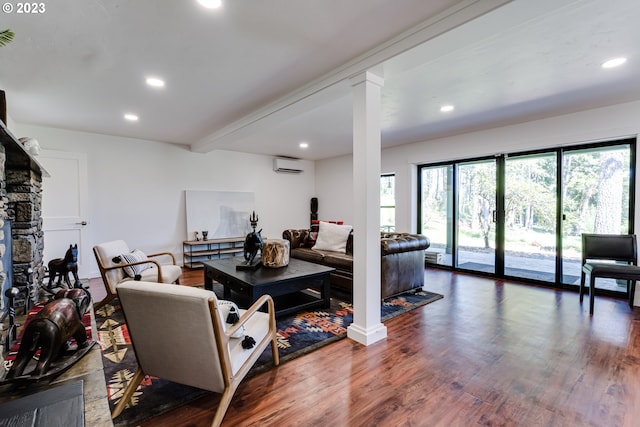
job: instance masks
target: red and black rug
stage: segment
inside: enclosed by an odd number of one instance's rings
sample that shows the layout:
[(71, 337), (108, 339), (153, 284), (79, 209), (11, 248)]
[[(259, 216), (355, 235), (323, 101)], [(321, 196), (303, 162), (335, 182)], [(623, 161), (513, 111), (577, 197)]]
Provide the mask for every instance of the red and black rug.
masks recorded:
[[(347, 336), (347, 328), (353, 321), (353, 311), (351, 303), (335, 298), (331, 298), (331, 308), (297, 313), (277, 320), (278, 336), (278, 345), (281, 364)], [(104, 369), (111, 410), (117, 404), (125, 388), (137, 369), (137, 365), (124, 319), (118, 299), (96, 311), (96, 322), (98, 330), (98, 342), (102, 348)], [(134, 395), (132, 406), (126, 408), (121, 415), (114, 420), (114, 426), (124, 426), (135, 425), (146, 419), (159, 415), (207, 393), (206, 391), (174, 383), (154, 377), (147, 376), (143, 381)], [(401, 295), (384, 301), (381, 307), (381, 320), (385, 321), (400, 314), (443, 298), (442, 295), (424, 291)], [(272, 368), (271, 349), (267, 348), (248, 376), (254, 375)], [(213, 288), (221, 296), (223, 290)]]

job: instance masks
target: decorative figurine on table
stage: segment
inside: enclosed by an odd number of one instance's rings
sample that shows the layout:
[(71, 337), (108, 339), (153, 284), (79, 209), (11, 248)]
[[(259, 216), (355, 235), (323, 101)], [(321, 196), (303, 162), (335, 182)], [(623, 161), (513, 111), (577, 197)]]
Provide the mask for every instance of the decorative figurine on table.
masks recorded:
[(204, 230), (206, 231), (202, 231), (203, 239), (203, 241), (207, 241), (208, 239), (208, 231)]
[(260, 233), (261, 233), (262, 229), (256, 232), (256, 228), (258, 220), (258, 217), (254, 210), (250, 217), (250, 221), (253, 231), (246, 236), (244, 244), (244, 254), (245, 262), (237, 265), (235, 269), (242, 270), (254, 270), (260, 267), (262, 261), (258, 260), (254, 260), (259, 250), (261, 251), (263, 244), (263, 240)]
[(193, 232), (194, 236), (194, 241), (199, 241), (198, 233), (200, 232), (196, 231), (195, 231)]

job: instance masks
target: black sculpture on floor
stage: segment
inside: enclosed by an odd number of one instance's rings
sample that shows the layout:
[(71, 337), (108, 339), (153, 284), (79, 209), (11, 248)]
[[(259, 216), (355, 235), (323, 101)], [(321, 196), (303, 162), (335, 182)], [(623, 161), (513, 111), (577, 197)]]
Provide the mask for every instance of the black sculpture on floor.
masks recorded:
[[(91, 297), (85, 289), (60, 290), (26, 325), (21, 340), (17, 355), (4, 380), (20, 380), (27, 381), (38, 380), (59, 374), (68, 368), (87, 352), (95, 341), (89, 341), (82, 320), (83, 316), (89, 308), (91, 303)], [(63, 363), (53, 367), (53, 363), (61, 356), (63, 352), (69, 349), (66, 345), (72, 336), (77, 344), (77, 349)], [(25, 375), (25, 370), (32, 360), (39, 348), (40, 352), (35, 368)]]
[[(56, 258), (48, 262), (49, 278), (49, 282), (47, 287), (50, 292), (57, 276), (57, 287), (61, 287), (63, 278), (69, 290), (73, 287), (78, 288), (82, 287), (77, 273), (78, 265), (77, 267), (78, 259), (78, 244), (70, 245), (68, 250), (66, 252), (64, 258)], [(75, 281), (72, 287), (69, 277), (69, 273), (72, 273)]]

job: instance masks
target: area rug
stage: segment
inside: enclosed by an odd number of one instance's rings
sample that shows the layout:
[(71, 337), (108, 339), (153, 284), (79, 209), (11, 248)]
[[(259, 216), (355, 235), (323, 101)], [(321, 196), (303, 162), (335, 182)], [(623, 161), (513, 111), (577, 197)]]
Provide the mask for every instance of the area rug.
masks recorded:
[[(277, 320), (278, 335), (277, 339), (281, 364), (345, 337), (349, 326), (353, 319), (353, 307), (344, 295), (342, 299), (331, 297), (331, 308), (297, 313)], [(128, 383), (137, 369), (137, 365), (124, 319), (118, 299), (96, 311), (96, 322), (98, 330), (98, 342), (101, 346), (110, 407), (112, 410), (121, 397)], [(132, 406), (126, 408), (121, 415), (114, 420), (114, 426), (124, 426), (135, 425), (148, 418), (159, 415), (200, 397), (209, 392), (203, 390), (178, 384), (151, 376), (147, 376), (134, 394)], [(415, 308), (425, 305), (444, 297), (442, 295), (425, 291), (418, 291), (401, 295), (384, 301), (381, 306), (381, 318), (383, 322)], [(255, 375), (273, 368), (271, 350), (269, 346), (247, 376)], [(222, 287), (214, 284), (214, 291), (221, 296)]]

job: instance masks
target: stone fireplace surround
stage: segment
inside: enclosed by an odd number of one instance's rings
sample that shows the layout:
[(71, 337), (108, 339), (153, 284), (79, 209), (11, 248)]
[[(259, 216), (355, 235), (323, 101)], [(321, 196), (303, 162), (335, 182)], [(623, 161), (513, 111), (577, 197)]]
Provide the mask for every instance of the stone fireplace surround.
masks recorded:
[[(27, 296), (34, 300), (38, 294), (38, 289), (33, 289), (29, 296), (25, 291), (28, 283), (42, 284), (45, 273), (43, 258), (44, 240), (42, 225), (42, 178), (49, 175), (44, 168), (27, 152), (19, 141), (6, 127), (0, 119), (0, 260), (4, 260), (0, 265), (0, 288), (2, 292), (0, 300), (0, 315), (6, 311), (7, 300), (4, 294), (6, 290), (13, 286), (24, 290), (17, 299), (16, 306), (24, 306)], [(6, 236), (2, 229), (6, 221), (10, 222), (11, 236)], [(12, 248), (12, 254), (7, 254), (7, 248)], [(6, 272), (11, 268), (11, 273)]]

